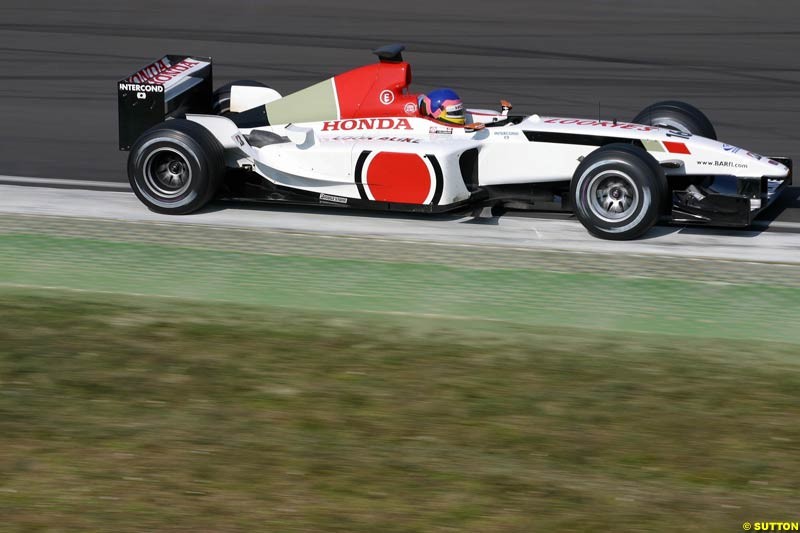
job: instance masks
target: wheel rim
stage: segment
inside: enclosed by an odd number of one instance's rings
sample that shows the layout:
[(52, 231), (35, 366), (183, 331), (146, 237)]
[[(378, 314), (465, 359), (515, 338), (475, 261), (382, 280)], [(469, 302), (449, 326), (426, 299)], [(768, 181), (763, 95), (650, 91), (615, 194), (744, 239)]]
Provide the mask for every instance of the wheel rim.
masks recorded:
[(639, 205), (639, 193), (632, 178), (623, 172), (613, 170), (599, 173), (591, 179), (588, 185), (588, 193), (589, 207), (594, 215), (607, 222), (618, 222), (626, 219), (636, 212)]
[(159, 196), (167, 199), (179, 197), (189, 189), (192, 177), (191, 168), (185, 156), (173, 148), (159, 148), (149, 154), (144, 164), (144, 176), (147, 187)]

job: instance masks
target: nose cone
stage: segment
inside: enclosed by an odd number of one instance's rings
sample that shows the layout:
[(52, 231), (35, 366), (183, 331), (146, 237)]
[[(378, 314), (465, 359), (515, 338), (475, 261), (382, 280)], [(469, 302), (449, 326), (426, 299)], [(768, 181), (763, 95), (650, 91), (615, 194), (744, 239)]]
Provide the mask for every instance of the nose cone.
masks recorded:
[(785, 178), (789, 173), (790, 169), (785, 165), (780, 162), (736, 146), (720, 143), (719, 146), (723, 149), (719, 152), (725, 155), (733, 164), (733, 168), (748, 175), (772, 177), (777, 178)]
[(785, 165), (772, 159), (762, 156), (760, 160), (758, 160), (757, 167), (761, 172), (763, 176), (781, 178), (788, 176), (789, 172), (789, 168)]

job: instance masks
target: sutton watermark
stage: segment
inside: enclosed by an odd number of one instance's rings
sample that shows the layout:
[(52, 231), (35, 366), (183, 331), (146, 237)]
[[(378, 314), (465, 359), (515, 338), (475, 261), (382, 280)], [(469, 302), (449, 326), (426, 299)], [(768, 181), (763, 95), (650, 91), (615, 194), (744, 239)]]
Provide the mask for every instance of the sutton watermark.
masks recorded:
[(800, 531), (800, 522), (788, 522), (772, 521), (768, 522), (764, 521), (758, 522), (744, 522), (742, 525), (742, 529), (746, 531)]

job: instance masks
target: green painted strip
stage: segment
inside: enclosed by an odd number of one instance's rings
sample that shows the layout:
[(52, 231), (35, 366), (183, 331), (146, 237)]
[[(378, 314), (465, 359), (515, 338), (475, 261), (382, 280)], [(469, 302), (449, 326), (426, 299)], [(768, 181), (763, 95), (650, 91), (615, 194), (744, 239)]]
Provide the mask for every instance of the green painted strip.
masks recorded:
[(308, 310), (444, 316), (463, 319), (466, 327), (473, 321), (500, 321), (523, 325), (557, 327), (565, 325), (611, 330), (678, 334), (684, 336), (800, 342), (800, 330), (793, 321), (783, 318), (800, 315), (800, 287), (762, 286), (747, 278), (736, 284), (705, 283), (701, 281), (626, 277), (628, 268), (619, 273), (554, 272), (541, 268), (474, 268), (425, 262), (416, 263), (300, 256), (281, 256), (235, 251), (193, 249), (172, 245), (108, 241), (26, 234), (0, 234), (0, 283), (6, 285), (44, 286), (231, 302)]

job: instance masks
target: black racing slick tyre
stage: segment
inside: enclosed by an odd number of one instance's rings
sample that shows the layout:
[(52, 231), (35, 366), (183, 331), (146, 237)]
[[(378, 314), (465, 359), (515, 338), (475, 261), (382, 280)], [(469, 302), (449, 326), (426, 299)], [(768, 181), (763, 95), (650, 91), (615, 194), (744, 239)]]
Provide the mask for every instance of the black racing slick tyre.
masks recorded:
[(611, 144), (600, 148), (585, 157), (574, 173), (570, 188), (570, 197), (576, 217), (591, 234), (604, 239), (617, 240), (630, 240), (641, 236), (658, 221), (667, 200), (668, 187), (663, 171), (654, 158), (641, 148), (627, 144)]
[(153, 211), (166, 214), (188, 214), (204, 206), (214, 197), (224, 177), (225, 168), (223, 147), (207, 129), (197, 123), (176, 118), (157, 125), (145, 132), (132, 147), (128, 160), (128, 175), (130, 184), (137, 197)]
[(260, 87), (267, 88), (268, 86), (260, 82), (251, 80), (239, 80), (221, 86), (214, 91), (212, 98), (212, 113), (218, 115), (222, 115), (230, 112), (230, 107), (231, 89), (234, 85), (252, 87)]
[(639, 113), (632, 121), (634, 123), (662, 127), (717, 140), (717, 135), (711, 122), (704, 113), (695, 107), (687, 103), (679, 101), (664, 101), (650, 105)]

